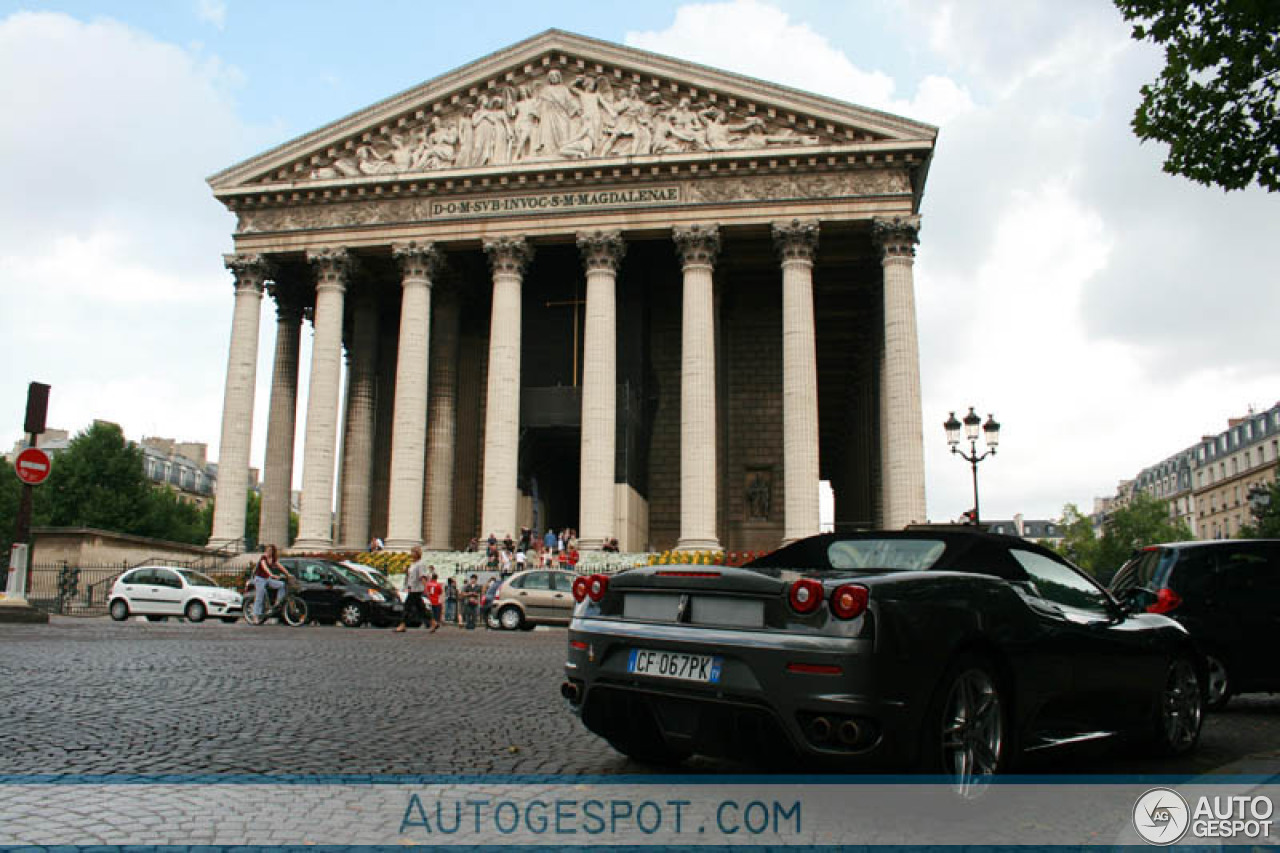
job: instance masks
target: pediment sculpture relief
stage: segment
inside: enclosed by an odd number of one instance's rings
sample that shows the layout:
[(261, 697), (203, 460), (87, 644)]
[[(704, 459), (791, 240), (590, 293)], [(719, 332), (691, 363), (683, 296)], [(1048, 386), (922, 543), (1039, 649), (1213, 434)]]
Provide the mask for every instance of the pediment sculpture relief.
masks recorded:
[(529, 163), (657, 154), (819, 145), (823, 140), (819, 131), (801, 133), (779, 120), (756, 115), (744, 108), (669, 94), (635, 85), (621, 86), (605, 75), (580, 75), (568, 82), (560, 70), (552, 70), (541, 81), (506, 86), (459, 103), (454, 109), (395, 128), (313, 168), (308, 176), (315, 180)]

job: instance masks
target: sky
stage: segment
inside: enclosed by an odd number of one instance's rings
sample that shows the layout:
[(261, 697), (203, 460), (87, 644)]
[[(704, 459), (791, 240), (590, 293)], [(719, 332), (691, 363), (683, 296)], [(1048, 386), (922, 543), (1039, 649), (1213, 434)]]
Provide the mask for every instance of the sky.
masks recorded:
[[(979, 468), (983, 518), (1056, 517), (1067, 502), (1085, 507), (1146, 467), (1226, 427), (1227, 419), (1280, 401), (1280, 355), (1272, 330), (1280, 313), (1280, 197), (1254, 189), (1229, 194), (1162, 173), (1163, 145), (1138, 143), (1128, 127), (1141, 88), (1163, 65), (1159, 49), (1133, 41), (1117, 10), (1104, 0), (827, 0), (703, 2), (486, 2), (482, 16), (465, 4), (184, 0), (115, 3), (0, 1), (0, 338), (0, 446), (20, 439), (28, 381), (52, 384), (48, 425), (78, 431), (97, 417), (116, 421), (133, 440), (148, 434), (208, 443), (216, 460), (233, 298), (222, 255), (232, 250), (233, 217), (215, 201), (204, 179), (221, 169), (553, 26), (737, 72), (935, 124), (941, 128), (923, 202), (915, 284), (920, 340), (928, 512), (934, 522), (954, 519), (972, 504), (969, 466), (949, 453), (941, 425), (951, 411), (992, 413), (1003, 426), (999, 452)], [(252, 461), (260, 466), (264, 448), (274, 322), (264, 307)]]

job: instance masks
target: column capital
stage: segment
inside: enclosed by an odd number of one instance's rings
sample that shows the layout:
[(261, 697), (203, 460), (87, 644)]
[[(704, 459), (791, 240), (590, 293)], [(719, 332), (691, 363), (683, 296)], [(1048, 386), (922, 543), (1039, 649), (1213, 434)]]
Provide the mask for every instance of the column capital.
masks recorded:
[(256, 253), (235, 253), (224, 255), (224, 264), (233, 274), (235, 290), (254, 289), (261, 295), (266, 282), (276, 271), (274, 263), (264, 255)]
[(443, 265), (443, 256), (434, 243), (419, 243), (412, 241), (392, 244), (392, 254), (399, 265), (405, 282), (413, 280), (424, 280), (430, 283), (439, 273)]
[(346, 248), (336, 248), (334, 249), (310, 250), (306, 251), (306, 258), (316, 272), (316, 289), (329, 288), (345, 289), (346, 283), (354, 269), (354, 258)]
[(911, 216), (875, 217), (872, 223), (872, 238), (881, 251), (883, 260), (898, 259), (913, 259), (915, 254), (915, 245), (920, 241), (918, 236), (922, 218), (916, 214)]
[(532, 248), (523, 237), (501, 237), (485, 239), (483, 244), (493, 275), (504, 274), (521, 276), (532, 259), (533, 252)]
[(616, 273), (626, 250), (626, 245), (618, 230), (596, 230), (577, 232), (576, 239), (586, 272), (601, 271)]
[(304, 314), (305, 302), (301, 288), (294, 276), (284, 276), (276, 272), (266, 287), (267, 293), (276, 301), (277, 322), (298, 323)]
[(688, 268), (694, 266), (713, 266), (720, 249), (719, 225), (692, 224), (694, 225), (673, 226), (673, 237), (681, 257), (683, 267)]
[(817, 248), (819, 236), (819, 222), (815, 220), (805, 220), (793, 219), (785, 222), (776, 222), (772, 224), (772, 235), (775, 247), (781, 257), (783, 263), (790, 261), (802, 261), (812, 264)]

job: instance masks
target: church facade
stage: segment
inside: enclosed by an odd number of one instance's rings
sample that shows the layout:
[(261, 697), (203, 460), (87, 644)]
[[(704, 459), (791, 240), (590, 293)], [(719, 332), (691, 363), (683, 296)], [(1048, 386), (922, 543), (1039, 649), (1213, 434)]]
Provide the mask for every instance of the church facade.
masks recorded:
[[(461, 549), (472, 537), (515, 535), (520, 527), (576, 529), (586, 550), (617, 537), (623, 550), (768, 548), (819, 531), (819, 479), (833, 485), (836, 526), (897, 527), (925, 519), (924, 478), (913, 266), (923, 191), (937, 130), (929, 125), (670, 58), (554, 30), (509, 47), (210, 177), (215, 197), (235, 214), (234, 301), (212, 545), (240, 545), (247, 488), (257, 349), (264, 294), (274, 306), (276, 333), (262, 489), (260, 541), (286, 544), (295, 442), (303, 442), (298, 549), (362, 548), (376, 535), (393, 548)], [(310, 364), (298, 363), (304, 321), (314, 328)], [(306, 411), (297, 411), (302, 371), (309, 381)]]

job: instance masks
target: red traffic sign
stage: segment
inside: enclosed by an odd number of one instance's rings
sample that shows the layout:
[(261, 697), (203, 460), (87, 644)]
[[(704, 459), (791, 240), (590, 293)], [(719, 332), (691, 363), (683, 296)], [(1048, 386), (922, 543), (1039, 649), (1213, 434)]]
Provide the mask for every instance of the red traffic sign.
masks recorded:
[(51, 460), (49, 456), (44, 450), (34, 447), (30, 447), (20, 451), (15, 460), (15, 468), (18, 478), (24, 483), (30, 485), (38, 485), (46, 481), (51, 472)]

